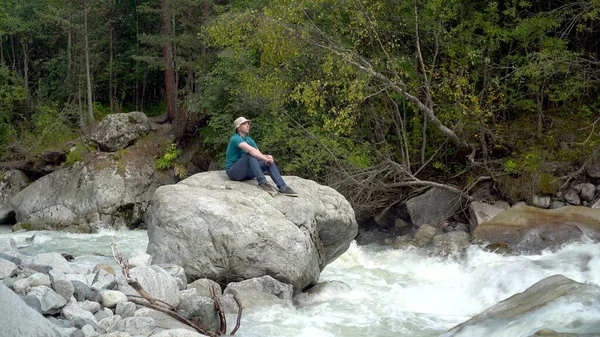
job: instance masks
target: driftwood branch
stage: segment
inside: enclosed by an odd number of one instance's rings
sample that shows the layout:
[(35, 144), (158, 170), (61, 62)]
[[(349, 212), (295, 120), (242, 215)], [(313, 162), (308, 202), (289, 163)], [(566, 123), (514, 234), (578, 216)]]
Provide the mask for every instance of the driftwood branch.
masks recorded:
[[(128, 295), (128, 301), (163, 313), (168, 315), (182, 323), (191, 327), (199, 333), (207, 336), (214, 337), (226, 335), (227, 326), (225, 313), (217, 295), (217, 291), (213, 288), (211, 291), (214, 304), (220, 320), (220, 328), (218, 332), (208, 330), (203, 326), (201, 322), (190, 319), (177, 312), (175, 308), (165, 302), (152, 297), (148, 293), (137, 280), (132, 279), (129, 274), (129, 266), (127, 262), (118, 251), (114, 242), (111, 245), (113, 257), (121, 269), (122, 273), (126, 277), (127, 283), (137, 291), (140, 296)], [(230, 336), (234, 335), (240, 327), (242, 307), (235, 293), (234, 294), (234, 299), (238, 305), (238, 314), (236, 327), (232, 331)]]

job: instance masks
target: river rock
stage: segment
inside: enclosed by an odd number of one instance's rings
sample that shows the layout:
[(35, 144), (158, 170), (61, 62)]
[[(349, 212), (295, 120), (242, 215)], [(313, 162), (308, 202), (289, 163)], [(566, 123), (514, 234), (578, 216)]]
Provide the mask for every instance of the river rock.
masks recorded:
[(445, 256), (462, 256), (466, 251), (470, 245), (470, 234), (462, 231), (453, 231), (446, 233), (437, 235), (433, 238), (432, 243), (432, 250), (435, 254)]
[(19, 251), (15, 240), (11, 238), (0, 238), (0, 258), (6, 259), (14, 263), (17, 263), (21, 261), (23, 257)]
[(37, 337), (66, 337), (70, 335), (66, 332), (64, 332), (59, 328), (46, 319), (39, 313), (25, 304), (22, 300), (0, 281), (0, 300), (2, 304), (0, 306), (0, 324), (2, 336)]
[(42, 314), (48, 314), (52, 315), (60, 312), (60, 309), (68, 302), (63, 297), (50, 288), (42, 285), (33, 287), (29, 291), (26, 296), (31, 300), (36, 299), (39, 304), (40, 309)]
[[(544, 307), (553, 305), (562, 306), (569, 303), (586, 303), (585, 306), (592, 307), (597, 307), (600, 302), (600, 288), (596, 285), (579, 283), (562, 275), (553, 275), (538, 282), (527, 289), (508, 298), (489, 308), (465, 322), (460, 324), (441, 336), (446, 337), (459, 336), (510, 335), (509, 326), (518, 326), (519, 322), (534, 319), (535, 311), (544, 309)], [(545, 327), (554, 329), (581, 324), (568, 318), (568, 314), (561, 319), (547, 322)], [(585, 310), (585, 307), (572, 310)], [(537, 324), (544, 324), (543, 321)]]
[(189, 279), (209, 278), (224, 283), (269, 275), (280, 281), (294, 286), (294, 291), (298, 291), (317, 282), (322, 269), (348, 249), (350, 243), (357, 233), (357, 224), (353, 210), (345, 198), (331, 188), (297, 177), (284, 177), (287, 183), (300, 194), (296, 199), (281, 195), (274, 196), (257, 188), (256, 181), (237, 182), (229, 180), (223, 171), (214, 171), (194, 175), (174, 185), (161, 186), (156, 191), (147, 218), (149, 242), (147, 252), (153, 256), (153, 263), (173, 263), (183, 267)]
[(568, 206), (556, 209), (547, 210), (524, 205), (518, 205), (502, 212), (492, 219), (479, 225), (475, 230), (473, 234), (474, 241), (478, 243), (506, 244), (513, 252), (538, 253), (547, 248), (556, 248), (565, 243), (580, 240), (585, 237), (598, 241), (600, 237), (600, 210), (579, 206)]
[(418, 227), (424, 224), (428, 224), (436, 228), (441, 228), (444, 221), (452, 216), (462, 208), (461, 198), (459, 194), (443, 188), (433, 187), (426, 192), (416, 197), (409, 199), (406, 203), (407, 210), (414, 225)]
[(282, 283), (268, 275), (238, 282), (229, 283), (223, 294), (239, 292), (242, 289), (253, 289), (265, 293), (273, 295), (281, 299), (291, 301), (293, 293), (293, 289), (291, 285)]
[(8, 204), (0, 202), (0, 225), (5, 225), (7, 224), (11, 225), (15, 223), (16, 221), (15, 213), (12, 207)]
[(30, 183), (30, 179), (26, 175), (25, 173), (19, 170), (10, 170), (5, 174), (0, 181), (0, 204), (8, 203), (11, 198), (23, 189)]
[(596, 186), (590, 183), (581, 183), (583, 184), (579, 184), (575, 187), (579, 192), (580, 198), (588, 202), (591, 202), (594, 198), (595, 196)]
[(414, 236), (414, 242), (416, 246), (421, 247), (425, 246), (430, 243), (432, 239), (433, 239), (437, 232), (437, 228), (434, 227), (428, 224), (423, 224), (423, 225), (419, 227)]
[(124, 163), (114, 162), (107, 158), (99, 156), (84, 166), (78, 165), (51, 173), (37, 180), (21, 191), (11, 199), (11, 205), (15, 211), (17, 223), (14, 229), (49, 229), (66, 230), (74, 232), (94, 232), (100, 228), (110, 227), (115, 228), (134, 225), (143, 222), (143, 216), (148, 207), (155, 188), (161, 184), (157, 177), (164, 176), (155, 172), (154, 158), (148, 157), (137, 157)]
[[(181, 291), (180, 292), (180, 303), (177, 310), (183, 313), (186, 317), (203, 322), (204, 328), (210, 331), (219, 331), (220, 323), (218, 313), (214, 308), (215, 303), (211, 297), (206, 296), (197, 288), (191, 288)], [(215, 295), (220, 296), (220, 292)]]
[(578, 193), (575, 189), (571, 188), (564, 194), (564, 197), (565, 201), (571, 205), (581, 205), (581, 200)]
[(131, 145), (141, 135), (150, 131), (151, 125), (146, 115), (142, 112), (132, 112), (128, 113), (118, 113), (109, 115), (100, 122), (93, 131), (90, 138), (102, 151), (113, 152)]
[(12, 262), (11, 261), (0, 258), (0, 280), (11, 277), (13, 275), (14, 275), (18, 268), (17, 265)]
[(158, 266), (153, 265), (151, 266), (143, 266), (132, 268), (129, 272), (131, 279), (136, 280), (152, 298), (166, 302), (173, 307), (177, 307), (179, 303), (179, 287), (175, 278), (166, 271)]
[(197, 289), (200, 296), (212, 297), (214, 292), (217, 296), (222, 294), (220, 285), (216, 282), (209, 279), (199, 279), (187, 285), (187, 289), (193, 289), (193, 288)]
[(471, 232), (481, 223), (488, 221), (503, 211), (504, 209), (499, 207), (482, 202), (476, 201), (472, 201), (469, 206), (470, 224), (470, 230)]

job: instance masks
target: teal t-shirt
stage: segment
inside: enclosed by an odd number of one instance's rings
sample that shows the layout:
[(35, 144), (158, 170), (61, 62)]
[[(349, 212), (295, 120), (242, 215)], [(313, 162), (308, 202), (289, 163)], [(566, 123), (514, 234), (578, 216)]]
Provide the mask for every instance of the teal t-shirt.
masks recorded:
[(226, 163), (225, 170), (227, 170), (240, 159), (243, 155), (247, 153), (247, 152), (243, 150), (238, 146), (243, 142), (245, 142), (254, 148), (259, 149), (253, 139), (249, 136), (243, 137), (236, 132), (230, 139), (227, 149), (226, 154)]

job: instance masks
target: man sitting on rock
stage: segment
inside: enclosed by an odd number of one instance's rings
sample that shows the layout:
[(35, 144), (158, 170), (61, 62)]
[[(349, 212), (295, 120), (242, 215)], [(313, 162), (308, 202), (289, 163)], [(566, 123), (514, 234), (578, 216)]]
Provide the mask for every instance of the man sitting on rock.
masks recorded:
[(275, 189), (267, 180), (264, 174), (266, 169), (278, 188), (280, 194), (291, 196), (297, 196), (298, 194), (286, 184), (281, 176), (271, 155), (266, 155), (261, 152), (253, 139), (248, 135), (251, 127), (250, 120), (243, 117), (238, 117), (234, 122), (235, 133), (231, 138), (228, 145), (226, 155), (226, 165), (225, 169), (228, 176), (231, 180), (240, 181), (257, 178), (259, 188), (270, 193), (278, 193)]

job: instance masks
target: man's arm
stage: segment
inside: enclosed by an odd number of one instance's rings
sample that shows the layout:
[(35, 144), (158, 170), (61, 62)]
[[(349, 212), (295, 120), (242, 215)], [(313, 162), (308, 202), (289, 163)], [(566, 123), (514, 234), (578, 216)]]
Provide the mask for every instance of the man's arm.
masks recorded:
[(267, 165), (270, 165), (274, 160), (272, 156), (270, 155), (265, 155), (259, 150), (253, 147), (247, 143), (243, 142), (238, 145), (238, 147), (259, 160), (261, 160), (265, 161)]

